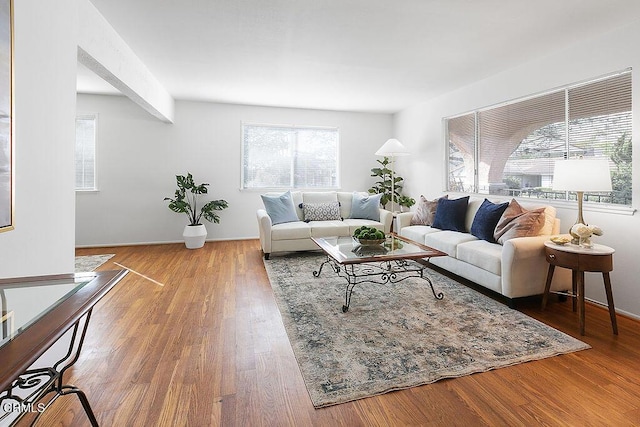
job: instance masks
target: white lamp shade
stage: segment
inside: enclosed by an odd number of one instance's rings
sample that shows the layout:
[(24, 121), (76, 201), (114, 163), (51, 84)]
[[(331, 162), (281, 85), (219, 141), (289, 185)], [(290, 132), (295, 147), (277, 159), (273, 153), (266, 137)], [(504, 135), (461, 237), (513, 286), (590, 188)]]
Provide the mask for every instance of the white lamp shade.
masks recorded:
[(557, 190), (592, 192), (601, 192), (612, 191), (611, 177), (610, 173), (609, 164), (606, 159), (586, 159), (582, 159), (560, 160), (555, 162), (552, 189)]
[(381, 148), (376, 151), (375, 155), (382, 156), (405, 156), (411, 154), (402, 143), (396, 139), (388, 139), (385, 143)]

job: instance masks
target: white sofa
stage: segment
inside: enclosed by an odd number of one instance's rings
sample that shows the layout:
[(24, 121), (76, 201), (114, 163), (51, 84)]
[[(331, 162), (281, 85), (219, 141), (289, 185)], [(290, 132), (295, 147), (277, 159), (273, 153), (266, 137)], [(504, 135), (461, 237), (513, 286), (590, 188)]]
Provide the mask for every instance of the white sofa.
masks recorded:
[[(435, 265), (509, 298), (512, 306), (515, 298), (543, 294), (548, 270), (543, 243), (553, 235), (560, 233), (560, 220), (556, 218), (556, 209), (551, 206), (519, 201), (524, 208), (529, 209), (545, 207), (545, 225), (537, 237), (520, 237), (507, 240), (503, 245), (479, 239), (469, 233), (476, 213), (485, 198), (470, 197), (466, 213), (465, 224), (467, 232), (443, 231), (430, 226), (409, 225), (414, 212), (400, 213), (397, 218), (397, 230), (400, 235), (447, 253), (447, 257), (436, 257), (429, 261)], [(551, 290), (563, 291), (571, 289), (571, 277), (570, 270), (556, 269)], [(497, 203), (507, 200), (490, 200)]]
[[(386, 233), (390, 232), (393, 219), (392, 212), (380, 208), (380, 221), (375, 221), (367, 219), (350, 218), (353, 194), (352, 192), (301, 192), (292, 191), (291, 193), (299, 221), (289, 222), (273, 225), (271, 219), (265, 209), (257, 209), (257, 216), (261, 246), (265, 259), (269, 259), (271, 253), (279, 252), (313, 250), (319, 248), (310, 238), (314, 237), (351, 236), (357, 228), (364, 225), (376, 227)], [(304, 222), (304, 215), (300, 204), (305, 203), (322, 203), (331, 202), (337, 200), (340, 204), (340, 213), (343, 220), (316, 221)], [(273, 192), (268, 195), (278, 195)], [(368, 193), (360, 193), (364, 196)]]

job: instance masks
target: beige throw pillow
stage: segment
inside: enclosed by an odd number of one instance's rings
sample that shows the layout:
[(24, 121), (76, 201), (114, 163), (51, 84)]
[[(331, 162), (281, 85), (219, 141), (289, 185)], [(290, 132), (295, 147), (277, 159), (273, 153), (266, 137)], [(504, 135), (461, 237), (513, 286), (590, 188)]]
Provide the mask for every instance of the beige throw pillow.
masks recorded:
[(523, 237), (538, 236), (545, 223), (545, 208), (541, 208), (533, 210), (528, 210), (524, 208), (513, 198), (509, 205), (502, 215), (495, 229), (494, 236), (497, 242), (501, 244), (512, 238)]
[(422, 194), (420, 200), (412, 218), (409, 225), (424, 225), (431, 226), (434, 220), (439, 199), (448, 199), (448, 195), (445, 195), (432, 201), (427, 200)]

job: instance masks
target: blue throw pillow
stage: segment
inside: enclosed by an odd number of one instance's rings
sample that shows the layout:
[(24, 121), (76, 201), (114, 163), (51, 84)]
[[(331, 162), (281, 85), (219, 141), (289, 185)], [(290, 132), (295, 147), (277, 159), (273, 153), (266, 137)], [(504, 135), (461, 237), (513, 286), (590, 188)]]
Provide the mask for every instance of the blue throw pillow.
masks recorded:
[(445, 199), (441, 198), (438, 202), (435, 218), (432, 227), (444, 230), (449, 230), (462, 232), (466, 232), (465, 221), (466, 213), (468, 204), (469, 196), (456, 199)]
[(363, 195), (354, 191), (352, 198), (352, 204), (350, 218), (365, 219), (376, 221), (380, 221), (380, 200), (383, 194), (367, 195)]
[(502, 215), (510, 203), (508, 202), (497, 204), (491, 202), (485, 198), (485, 199), (476, 213), (471, 228), (471, 234), (478, 238), (492, 243), (496, 242), (494, 235), (495, 229)]
[(273, 225), (290, 222), (299, 221), (292, 198), (291, 192), (287, 190), (287, 192), (279, 196), (261, 195), (265, 209), (270, 217)]

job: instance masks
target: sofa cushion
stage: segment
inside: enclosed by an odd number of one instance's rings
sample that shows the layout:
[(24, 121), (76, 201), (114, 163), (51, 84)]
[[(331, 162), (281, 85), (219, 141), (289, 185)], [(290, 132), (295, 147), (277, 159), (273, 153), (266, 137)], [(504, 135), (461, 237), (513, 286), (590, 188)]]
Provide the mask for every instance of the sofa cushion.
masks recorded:
[(432, 225), (434, 228), (438, 228), (442, 230), (447, 230), (465, 232), (466, 230), (465, 221), (469, 198), (469, 196), (451, 200), (443, 198), (439, 199), (434, 221)]
[(531, 210), (540, 208), (544, 208), (544, 213), (545, 217), (544, 224), (540, 231), (538, 235), (547, 235), (554, 234), (553, 230), (555, 225), (556, 215), (557, 212), (555, 207), (538, 203), (534, 203), (520, 200), (520, 205), (526, 209)]
[(494, 236), (500, 245), (511, 238), (538, 236), (545, 224), (545, 207), (532, 210), (528, 210), (523, 207), (513, 198), (504, 212), (496, 227)]
[(293, 191), (291, 192), (294, 205), (296, 209), (296, 213), (300, 221), (304, 221), (304, 215), (302, 210), (303, 196), (301, 191)]
[(439, 232), (441, 231), (430, 226), (417, 225), (405, 227), (400, 230), (400, 235), (418, 243), (424, 244), (425, 240), (425, 236), (428, 234)]
[(315, 221), (343, 220), (340, 213), (340, 205), (338, 201), (322, 203), (303, 203), (304, 222)]
[(362, 193), (354, 192), (352, 198), (352, 204), (350, 218), (363, 219), (367, 219), (375, 221), (380, 221), (380, 200), (383, 194), (367, 195), (363, 195)]
[(272, 227), (271, 232), (271, 240), (280, 240), (303, 239), (311, 237), (311, 227), (307, 223), (300, 221), (292, 222), (279, 224)]
[(495, 228), (503, 213), (508, 207), (509, 203), (507, 202), (499, 204), (495, 204), (485, 198), (479, 209), (477, 210), (470, 230), (472, 234), (480, 239), (493, 243), (496, 241), (494, 236)]
[(460, 260), (476, 266), (497, 275), (501, 275), (502, 247), (501, 245), (482, 240), (473, 241), (462, 243), (457, 246), (457, 258)]
[(291, 192), (288, 191), (282, 194), (274, 196), (270, 195), (261, 195), (265, 209), (271, 220), (273, 225), (290, 222), (299, 221), (292, 198)]
[(337, 194), (335, 191), (331, 191), (327, 192), (302, 192), (303, 203), (325, 203), (336, 202), (338, 201)]
[(311, 237), (320, 237), (343, 236), (350, 236), (350, 230), (348, 225), (339, 220), (336, 221), (312, 221), (308, 223), (310, 227), (311, 231)]
[(444, 196), (435, 199), (431, 201), (427, 200), (423, 195), (421, 195), (415, 212), (412, 218), (411, 217), (410, 225), (418, 225), (431, 226), (433, 223), (437, 209), (438, 203), (440, 199), (448, 199), (448, 195), (445, 194)]
[(539, 235), (548, 235), (553, 234), (553, 229), (555, 221), (556, 215), (556, 208), (552, 206), (546, 206), (544, 209), (545, 219), (544, 224), (540, 231), (539, 230)]
[(465, 220), (465, 231), (470, 231), (476, 214), (484, 200), (483, 198), (470, 197), (467, 208)]
[[(340, 204), (340, 208), (341, 216), (344, 219), (349, 218), (351, 213), (351, 209), (353, 194), (352, 192), (337, 192), (337, 199)], [(363, 192), (361, 194), (365, 195), (369, 193)]]
[(452, 257), (457, 257), (457, 246), (462, 243), (477, 240), (477, 238), (468, 233), (452, 231), (439, 231), (441, 232), (426, 234), (424, 240), (424, 244), (428, 246), (446, 253)]

